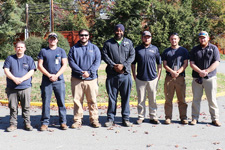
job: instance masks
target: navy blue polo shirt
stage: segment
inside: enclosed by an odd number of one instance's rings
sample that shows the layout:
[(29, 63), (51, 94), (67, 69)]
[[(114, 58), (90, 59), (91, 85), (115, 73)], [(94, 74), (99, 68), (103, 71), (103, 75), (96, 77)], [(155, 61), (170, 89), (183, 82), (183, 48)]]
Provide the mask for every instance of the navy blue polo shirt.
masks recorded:
[(157, 76), (157, 69), (156, 64), (162, 64), (161, 59), (159, 51), (157, 47), (153, 45), (148, 46), (150, 47), (145, 48), (143, 44), (135, 48), (135, 59), (133, 63), (131, 64), (136, 64), (137, 62), (137, 76), (136, 76), (139, 80), (148, 81), (154, 80)]
[[(38, 55), (38, 59), (42, 59), (43, 61), (43, 67), (51, 74), (55, 74), (61, 69), (62, 65), (62, 58), (67, 58), (67, 56), (65, 50), (59, 47), (58, 46), (55, 50), (51, 50), (48, 46), (48, 48), (45, 48), (41, 49), (40, 53)], [(58, 78), (58, 80), (63, 80), (64, 78), (63, 79), (63, 74), (61, 74)], [(43, 74), (43, 80), (49, 80), (49, 78)], [(57, 62), (56, 60), (57, 58)]]
[[(183, 47), (180, 46), (179, 48), (175, 49), (174, 49), (170, 47), (164, 50), (163, 54), (162, 55), (162, 59), (163, 61), (167, 61), (167, 65), (172, 69), (175, 70), (175, 65), (177, 68), (177, 70), (183, 66), (185, 60), (189, 59), (189, 54), (187, 49)], [(185, 76), (185, 71), (181, 72), (183, 73), (180, 73), (181, 76)], [(171, 75), (167, 70), (166, 72), (167, 74), (171, 76)]]
[[(32, 70), (36, 71), (36, 67), (34, 61), (32, 57), (25, 55), (21, 58), (18, 58), (17, 55), (11, 55), (7, 57), (4, 63), (3, 68), (8, 68), (11, 73), (16, 77), (22, 77), (27, 74), (30, 70)], [(33, 79), (31, 78), (30, 78), (22, 82), (21, 84), (17, 85), (11, 79), (7, 78), (7, 88), (16, 89), (24, 89), (28, 88), (32, 86), (31, 80)]]
[[(190, 55), (190, 61), (193, 61), (196, 66), (202, 70), (209, 68), (215, 61), (220, 61), (220, 56), (218, 48), (214, 45), (210, 43), (209, 43), (207, 47), (203, 49), (200, 45), (196, 46), (191, 50)], [(217, 70), (215, 68), (215, 70), (209, 73), (208, 74), (205, 78), (207, 79), (212, 77), (216, 75)], [(197, 78), (199, 78), (200, 77), (198, 73), (193, 70), (192, 73), (192, 77)]]

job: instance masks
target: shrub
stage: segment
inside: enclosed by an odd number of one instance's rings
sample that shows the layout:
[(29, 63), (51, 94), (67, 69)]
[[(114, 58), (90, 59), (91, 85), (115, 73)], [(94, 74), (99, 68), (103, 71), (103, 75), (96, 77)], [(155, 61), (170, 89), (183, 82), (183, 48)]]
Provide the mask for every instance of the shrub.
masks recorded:
[(30, 36), (32, 37), (29, 37), (25, 42), (27, 51), (26, 49), (25, 54), (30, 56), (35, 60), (37, 60), (37, 57), (41, 49), (41, 48), (45, 47), (44, 43), (44, 39), (43, 39), (40, 37)]
[(12, 54), (15, 54), (15, 52), (13, 44), (8, 43), (4, 42), (6, 43), (1, 44), (0, 49), (0, 58), (2, 59), (6, 59), (7, 57), (8, 56)]

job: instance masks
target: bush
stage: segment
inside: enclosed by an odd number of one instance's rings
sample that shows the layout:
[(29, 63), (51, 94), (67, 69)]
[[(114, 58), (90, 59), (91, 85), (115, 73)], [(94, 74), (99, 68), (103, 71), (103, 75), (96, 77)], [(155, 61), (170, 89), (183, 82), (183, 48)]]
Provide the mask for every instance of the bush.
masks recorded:
[(43, 39), (40, 37), (30, 36), (32, 37), (29, 37), (25, 42), (27, 51), (26, 49), (25, 54), (31, 56), (34, 60), (38, 60), (38, 58), (37, 57), (41, 49), (41, 48), (45, 47), (44, 39)]
[(2, 45), (1, 43), (0, 50), (0, 58), (2, 59), (6, 59), (7, 57), (8, 56), (12, 54), (15, 54), (15, 52), (13, 44), (7, 43), (3, 43)]

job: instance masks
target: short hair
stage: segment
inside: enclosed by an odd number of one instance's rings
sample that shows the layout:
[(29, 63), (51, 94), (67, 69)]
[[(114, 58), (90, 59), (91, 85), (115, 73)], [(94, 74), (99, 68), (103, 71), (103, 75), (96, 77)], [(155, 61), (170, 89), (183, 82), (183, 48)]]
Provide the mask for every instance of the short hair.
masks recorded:
[(26, 45), (24, 41), (18, 41), (15, 46), (17, 47), (18, 44), (23, 44), (26, 48)]
[(179, 34), (175, 32), (173, 33), (171, 33), (169, 37), (174, 36), (175, 35), (179, 37)]
[(79, 34), (80, 36), (81, 32), (85, 31), (88, 32), (89, 35), (89, 31), (86, 29), (81, 29), (78, 34)]

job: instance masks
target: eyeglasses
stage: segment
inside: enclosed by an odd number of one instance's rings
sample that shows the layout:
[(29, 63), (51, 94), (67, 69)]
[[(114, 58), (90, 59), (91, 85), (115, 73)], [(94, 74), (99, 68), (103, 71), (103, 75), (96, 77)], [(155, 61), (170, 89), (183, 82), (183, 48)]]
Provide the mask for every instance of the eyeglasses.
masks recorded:
[(84, 37), (82, 36), (86, 36), (86, 37), (90, 35), (86, 34), (81, 34), (78, 36)]

